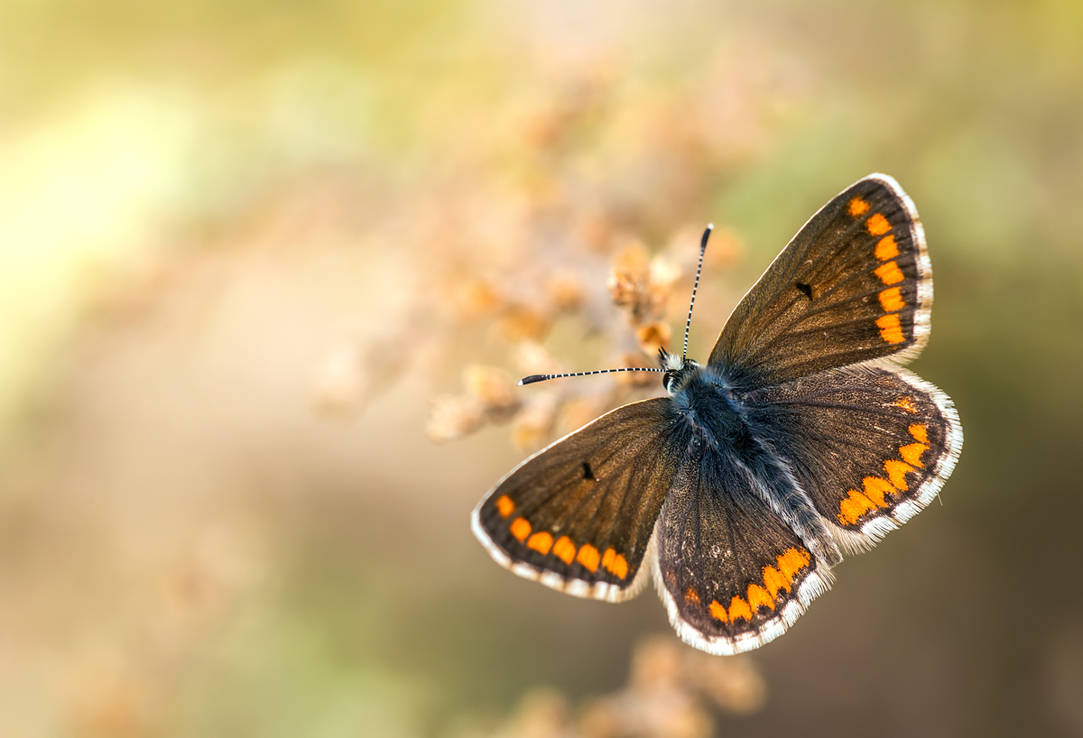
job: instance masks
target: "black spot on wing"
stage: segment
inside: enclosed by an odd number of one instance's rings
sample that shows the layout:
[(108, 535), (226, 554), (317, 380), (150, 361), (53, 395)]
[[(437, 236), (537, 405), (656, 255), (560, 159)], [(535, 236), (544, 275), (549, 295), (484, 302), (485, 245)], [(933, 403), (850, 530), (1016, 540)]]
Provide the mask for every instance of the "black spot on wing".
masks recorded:
[(588, 461), (583, 461), (582, 464), (583, 479), (590, 481), (596, 481), (596, 478), (592, 469)]

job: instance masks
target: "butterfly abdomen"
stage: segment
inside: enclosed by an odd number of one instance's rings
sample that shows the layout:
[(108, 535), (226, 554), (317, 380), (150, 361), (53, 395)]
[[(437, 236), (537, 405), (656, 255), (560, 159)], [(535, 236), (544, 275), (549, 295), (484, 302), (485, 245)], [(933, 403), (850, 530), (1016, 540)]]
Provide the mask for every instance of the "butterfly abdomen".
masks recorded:
[(715, 367), (698, 368), (672, 397), (678, 415), (707, 449), (703, 459), (706, 463), (734, 469), (747, 478), (749, 486), (796, 530), (816, 554), (830, 565), (837, 563), (841, 555), (811, 501), (765, 440), (768, 436), (759, 428), (742, 395), (731, 390), (727, 376)]

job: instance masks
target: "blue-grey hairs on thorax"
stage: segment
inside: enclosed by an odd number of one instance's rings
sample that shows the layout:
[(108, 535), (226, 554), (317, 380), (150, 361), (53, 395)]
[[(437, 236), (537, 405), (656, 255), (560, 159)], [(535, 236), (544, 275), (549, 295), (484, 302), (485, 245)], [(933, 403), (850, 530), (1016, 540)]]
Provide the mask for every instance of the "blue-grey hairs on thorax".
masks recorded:
[(741, 472), (761, 500), (787, 521), (815, 554), (829, 565), (837, 564), (842, 558), (838, 545), (807, 494), (797, 482), (792, 472), (766, 439), (770, 434), (750, 419), (744, 395), (730, 386), (724, 370), (710, 365), (703, 367), (693, 361), (667, 356), (671, 363), (666, 373), (666, 389), (671, 393), (676, 423), (686, 425), (687, 430), (701, 441), (704, 454), (715, 456), (718, 464), (729, 465)]

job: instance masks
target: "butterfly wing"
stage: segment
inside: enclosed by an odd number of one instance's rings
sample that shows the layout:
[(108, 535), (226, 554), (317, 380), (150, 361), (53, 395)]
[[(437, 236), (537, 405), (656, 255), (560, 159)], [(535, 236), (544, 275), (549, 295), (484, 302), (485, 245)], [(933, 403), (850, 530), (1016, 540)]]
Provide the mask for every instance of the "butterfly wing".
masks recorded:
[(888, 532), (907, 521), (934, 498), (954, 468), (962, 446), (962, 425), (949, 397), (935, 387), (904, 370), (861, 366), (828, 371), (750, 392), (745, 397), (748, 421), (759, 437), (767, 439), (775, 454), (786, 462), (792, 475), (821, 515), (832, 524), (836, 540), (852, 550), (868, 548)]
[(732, 377), (750, 387), (780, 382), (828, 369), (889, 356), (903, 361), (917, 354), (927, 340), (933, 283), (922, 228), (913, 204), (893, 178), (876, 173), (862, 179), (835, 197), (808, 221), (736, 307), (724, 327), (710, 357), (710, 364), (727, 366)]
[(616, 601), (636, 595), (647, 578), (641, 576), (657, 516), (675, 473), (677, 460), (669, 442), (674, 419), (669, 398), (654, 398), (617, 408), (525, 460), (500, 481), (473, 511), (472, 530), (496, 561), (519, 575), (573, 595)]
[(781, 635), (804, 611), (810, 601), (830, 587), (829, 569), (784, 519), (775, 513), (754, 490), (763, 482), (751, 477), (751, 471), (737, 458), (729, 458), (734, 451), (713, 447), (696, 438), (689, 446), (657, 522), (656, 586), (668, 612), (670, 622), (684, 641), (697, 648), (716, 654), (731, 654), (754, 649)]

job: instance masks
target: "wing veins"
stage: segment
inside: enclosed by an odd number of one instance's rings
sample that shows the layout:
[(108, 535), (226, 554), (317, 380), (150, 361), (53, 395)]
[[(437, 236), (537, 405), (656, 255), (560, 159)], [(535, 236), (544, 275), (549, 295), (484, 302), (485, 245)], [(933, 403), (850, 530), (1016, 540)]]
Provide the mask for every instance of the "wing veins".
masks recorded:
[[(579, 466), (572, 464), (567, 467), (575, 470), (566, 474), (567, 481), (562, 480), (560, 484), (554, 484), (549, 494), (530, 506), (523, 506), (524, 514), (528, 512), (533, 513), (552, 502), (554, 498), (561, 494), (569, 492), (568, 486), (577, 485), (580, 480)], [(599, 469), (620, 453), (625, 451), (625, 447), (615, 446), (613, 451), (595, 466)], [(597, 482), (607, 487), (611, 486), (607, 480), (602, 479)], [(568, 455), (574, 458), (580, 454), (573, 453)], [(622, 469), (632, 464), (622, 465)], [(641, 450), (645, 442), (637, 450)], [(601, 446), (598, 451), (605, 447)]]
[[(846, 410), (884, 417), (897, 418), (912, 417), (900, 415), (896, 412), (880, 408), (861, 407), (840, 403), (813, 402), (799, 401), (784, 401), (782, 402), (771, 402), (762, 404), (781, 407), (786, 406), (801, 406), (825, 408), (825, 409)], [(924, 419), (928, 415), (923, 413), (919, 416)]]
[[(849, 226), (840, 237), (841, 245), (816, 262), (825, 265), (830, 264), (848, 249), (853, 248), (855, 231), (860, 230), (860, 221)], [(811, 284), (810, 274), (814, 273), (815, 263), (803, 271), (799, 266), (792, 269), (785, 281), (786, 285), (800, 277), (807, 283)], [(807, 261), (809, 252), (826, 230), (825, 227), (803, 247), (799, 259), (794, 260), (796, 264), (800, 265)], [(764, 325), (774, 325), (780, 317), (799, 300), (794, 296), (784, 307), (775, 310), (767, 320), (762, 321)], [(765, 340), (768, 345), (781, 332), (777, 331)], [(765, 341), (757, 341), (757, 346), (762, 347)], [(817, 300), (830, 294), (830, 290)], [(861, 257), (856, 263), (862, 261), (866, 257)]]

